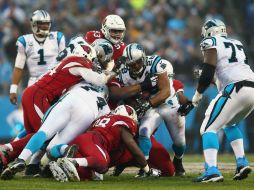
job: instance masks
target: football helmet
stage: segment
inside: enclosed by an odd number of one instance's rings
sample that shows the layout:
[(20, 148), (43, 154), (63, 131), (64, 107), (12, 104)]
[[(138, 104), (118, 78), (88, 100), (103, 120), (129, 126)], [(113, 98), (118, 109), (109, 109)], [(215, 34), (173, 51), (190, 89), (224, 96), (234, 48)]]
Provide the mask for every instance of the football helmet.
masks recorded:
[(125, 35), (125, 31), (126, 29), (125, 24), (123, 20), (120, 16), (116, 15), (108, 15), (103, 21), (101, 30), (106, 39), (113, 43), (114, 44), (120, 43), (123, 39)]
[(76, 44), (73, 50), (70, 55), (72, 56), (83, 57), (84, 57), (92, 62), (93, 62), (96, 57), (96, 52), (95, 50), (91, 45), (87, 44)]
[(171, 78), (174, 76), (173, 67), (171, 63), (167, 60), (166, 59), (162, 59), (162, 64), (165, 64), (166, 65), (166, 69), (168, 77)]
[(128, 45), (124, 48), (123, 55), (126, 59), (126, 65), (129, 70), (130, 74), (132, 77), (136, 77), (140, 75), (144, 70), (145, 66), (145, 61), (146, 57), (145, 52), (142, 46), (136, 43), (132, 43)]
[(201, 37), (202, 39), (208, 37), (218, 35), (218, 34), (222, 36), (227, 36), (226, 27), (224, 23), (220, 20), (216, 19), (211, 19), (213, 20), (207, 20), (202, 27)]
[(98, 60), (101, 64), (108, 63), (110, 61), (113, 54), (113, 47), (110, 43), (110, 42), (104, 39), (98, 39), (96, 40), (91, 44), (94, 48), (96, 52)]
[(137, 123), (138, 121), (136, 112), (131, 106), (127, 105), (121, 105), (117, 107), (116, 106), (115, 110), (112, 111), (112, 114), (116, 115), (120, 115), (128, 117), (132, 119)]
[[(43, 10), (38, 10), (34, 11), (30, 20), (32, 30), (35, 35), (38, 35), (42, 37), (46, 37), (48, 34), (50, 30), (51, 26), (51, 18), (48, 12)], [(46, 23), (47, 25), (44, 24)]]

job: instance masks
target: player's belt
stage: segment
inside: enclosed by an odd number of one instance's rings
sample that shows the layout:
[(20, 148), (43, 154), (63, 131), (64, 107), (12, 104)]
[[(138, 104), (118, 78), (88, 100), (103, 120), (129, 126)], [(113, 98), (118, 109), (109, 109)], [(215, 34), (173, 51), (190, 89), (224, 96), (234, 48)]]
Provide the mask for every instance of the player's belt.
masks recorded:
[(254, 88), (254, 82), (252, 81), (248, 81), (244, 80), (244, 81), (237, 82), (235, 83), (236, 91), (237, 92), (243, 87), (250, 87)]

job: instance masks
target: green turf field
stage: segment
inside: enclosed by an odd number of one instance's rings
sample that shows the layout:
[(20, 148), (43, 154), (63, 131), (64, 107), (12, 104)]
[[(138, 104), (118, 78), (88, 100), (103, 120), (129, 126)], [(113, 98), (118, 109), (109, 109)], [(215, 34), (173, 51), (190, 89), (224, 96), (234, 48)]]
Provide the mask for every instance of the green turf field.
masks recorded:
[[(104, 176), (104, 181), (98, 182), (93, 181), (87, 182), (75, 182), (61, 183), (57, 182), (52, 179), (44, 179), (40, 178), (32, 179), (25, 179), (20, 177), (16, 177), (10, 181), (6, 181), (0, 180), (0, 190), (6, 190), (4, 189), (13, 190), (39, 190), (78, 189), (86, 190), (87, 189), (100, 189), (104, 190), (109, 189), (121, 189), (138, 190), (143, 189), (147, 190), (152, 189), (163, 189), (182, 190), (180, 189), (189, 190), (218, 190), (242, 190), (246, 189), (253, 190), (254, 188), (254, 173), (250, 174), (248, 179), (240, 181), (233, 181), (231, 180), (233, 173), (224, 171), (223, 174), (225, 181), (221, 183), (214, 183), (204, 184), (194, 183), (190, 182), (199, 174), (199, 172), (191, 173), (190, 172), (184, 177), (168, 177), (152, 178), (136, 179), (132, 176), (135, 174), (128, 174), (124, 173), (119, 177), (114, 177), (107, 175)], [(189, 155), (185, 156), (185, 160), (186, 164), (190, 165), (193, 163), (199, 163), (202, 165), (202, 155)], [(220, 162), (225, 163), (234, 163), (233, 155), (220, 155)], [(254, 162), (254, 155), (247, 155), (252, 167)]]

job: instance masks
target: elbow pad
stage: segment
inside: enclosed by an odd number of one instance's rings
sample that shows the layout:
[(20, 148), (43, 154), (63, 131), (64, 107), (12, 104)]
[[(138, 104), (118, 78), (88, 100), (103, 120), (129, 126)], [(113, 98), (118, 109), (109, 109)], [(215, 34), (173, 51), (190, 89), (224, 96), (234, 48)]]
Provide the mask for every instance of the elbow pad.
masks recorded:
[(199, 79), (198, 86), (198, 91), (199, 93), (203, 93), (213, 80), (214, 75), (215, 71), (215, 66), (205, 63), (204, 62), (203, 69), (201, 75)]

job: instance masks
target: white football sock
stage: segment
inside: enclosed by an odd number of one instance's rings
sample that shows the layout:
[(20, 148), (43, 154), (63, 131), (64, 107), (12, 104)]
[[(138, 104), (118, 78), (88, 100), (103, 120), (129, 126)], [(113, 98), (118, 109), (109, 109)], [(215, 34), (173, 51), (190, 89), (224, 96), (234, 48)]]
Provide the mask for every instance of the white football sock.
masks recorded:
[(241, 158), (245, 156), (244, 150), (243, 139), (237, 139), (235, 140), (230, 143), (235, 155), (236, 159)]
[(218, 150), (216, 149), (206, 149), (205, 148), (204, 153), (205, 160), (209, 167), (213, 166), (217, 167), (217, 154)]
[(60, 149), (60, 152), (62, 156), (64, 155), (65, 151), (68, 146), (69, 145), (62, 145)]
[(27, 149), (24, 149), (21, 153), (18, 158), (21, 159), (25, 160), (26, 162), (32, 155), (32, 154), (31, 150)]

